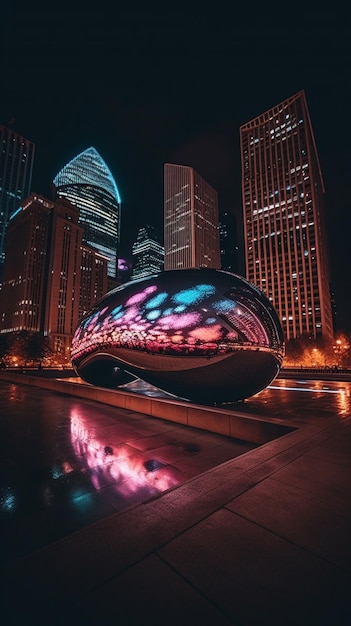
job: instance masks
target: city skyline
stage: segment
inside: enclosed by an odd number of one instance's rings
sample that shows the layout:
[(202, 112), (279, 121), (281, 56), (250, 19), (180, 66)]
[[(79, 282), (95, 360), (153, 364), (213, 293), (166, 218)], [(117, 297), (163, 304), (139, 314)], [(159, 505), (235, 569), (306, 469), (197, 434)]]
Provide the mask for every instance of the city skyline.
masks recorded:
[(331, 10), (314, 14), (305, 13), (303, 18), (280, 15), (276, 23), (269, 14), (250, 14), (241, 8), (236, 22), (215, 14), (122, 13), (116, 10), (88, 9), (83, 13), (58, 7), (57, 12), (8, 4), (3, 39), (2, 74), (5, 87), (0, 106), (0, 123), (7, 125), (14, 118), (13, 129), (36, 144), (36, 155), (33, 174), (33, 191), (48, 196), (50, 181), (68, 160), (92, 144), (100, 152), (118, 183), (122, 204), (121, 231), (121, 254), (129, 253), (138, 229), (146, 221), (163, 230), (163, 163), (173, 162), (191, 166), (218, 191), (219, 209), (232, 211), (237, 216), (239, 244), (242, 218), (239, 130), (240, 125), (304, 88), (313, 125), (327, 196), (327, 222), (333, 284), (341, 327), (350, 329), (351, 299), (344, 286), (344, 272), (351, 262), (351, 253), (347, 238), (351, 223), (348, 187), (350, 128), (346, 122), (349, 106), (348, 82), (349, 78), (350, 43), (344, 16)]

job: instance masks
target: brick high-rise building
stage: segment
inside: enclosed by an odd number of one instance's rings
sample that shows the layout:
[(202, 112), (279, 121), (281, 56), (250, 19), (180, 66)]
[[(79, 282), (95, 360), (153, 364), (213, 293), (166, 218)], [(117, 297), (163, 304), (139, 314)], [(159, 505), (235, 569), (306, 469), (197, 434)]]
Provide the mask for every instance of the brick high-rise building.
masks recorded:
[(286, 340), (302, 336), (332, 338), (333, 334), (329, 269), (324, 217), (324, 186), (312, 127), (304, 92), (301, 91), (240, 127), (244, 237), (246, 262), (246, 277), (268, 295), (282, 322)]
[(2, 333), (13, 333), (23, 330), (40, 333), (50, 338), (52, 346), (55, 352), (67, 353), (70, 348), (72, 336), (80, 318), (91, 306), (94, 301), (105, 294), (107, 283), (107, 259), (92, 248), (82, 243), (83, 227), (78, 223), (79, 209), (63, 198), (54, 202), (33, 192), (22, 204), (19, 211), (9, 220), (6, 242), (6, 255), (4, 267), (0, 329)]
[(218, 194), (193, 168), (187, 166), (165, 163), (164, 168), (164, 224), (165, 270), (177, 269), (198, 268), (202, 267), (219, 269), (221, 266), (219, 237)]
[(108, 258), (103, 256), (91, 246), (83, 242), (81, 248), (81, 278), (79, 302), (79, 319), (83, 317), (90, 309), (93, 303), (106, 294), (109, 289), (107, 271)]

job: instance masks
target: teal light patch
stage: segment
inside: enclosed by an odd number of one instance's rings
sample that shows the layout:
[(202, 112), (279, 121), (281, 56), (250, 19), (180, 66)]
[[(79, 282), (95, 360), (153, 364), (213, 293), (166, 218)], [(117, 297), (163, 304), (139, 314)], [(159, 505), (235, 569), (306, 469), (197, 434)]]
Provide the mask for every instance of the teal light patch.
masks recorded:
[(52, 468), (52, 476), (55, 481), (63, 476), (63, 472), (56, 466)]
[(213, 285), (207, 284), (201, 284), (192, 288), (181, 291), (174, 295), (172, 299), (175, 303), (187, 305), (196, 304), (200, 302), (203, 299), (212, 295), (216, 293), (216, 289)]
[(111, 311), (111, 315), (113, 316), (120, 311), (121, 311), (122, 307), (122, 305), (120, 305), (118, 306)]
[(232, 311), (236, 306), (236, 305), (233, 301), (225, 299), (226, 300), (221, 300), (214, 303), (213, 304), (213, 309), (218, 313), (223, 313)]
[(213, 324), (217, 322), (216, 318), (212, 317), (208, 318), (206, 318), (208, 319), (204, 322), (209, 325)]
[(81, 489), (77, 489), (73, 492), (72, 499), (72, 503), (78, 508), (82, 510), (86, 509), (90, 507), (92, 503), (92, 494), (90, 493), (86, 493), (82, 490)]
[(166, 299), (169, 295), (165, 292), (159, 294), (151, 299), (145, 304), (145, 308), (148, 309), (159, 307)]
[(117, 307), (111, 312), (111, 316), (113, 320), (116, 320), (123, 316), (124, 312), (123, 311), (122, 305), (121, 305)]
[(157, 310), (152, 311), (146, 315), (146, 318), (149, 320), (154, 320), (161, 316), (161, 312), (158, 308)]

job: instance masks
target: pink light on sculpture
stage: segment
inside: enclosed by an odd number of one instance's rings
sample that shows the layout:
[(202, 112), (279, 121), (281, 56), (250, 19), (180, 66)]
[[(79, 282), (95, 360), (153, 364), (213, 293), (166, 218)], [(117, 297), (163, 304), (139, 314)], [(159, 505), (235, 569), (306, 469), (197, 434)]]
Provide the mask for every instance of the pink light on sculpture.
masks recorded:
[(197, 329), (190, 331), (190, 335), (196, 339), (199, 339), (206, 342), (210, 342), (220, 340), (222, 332), (222, 326), (217, 325), (210, 327), (201, 327)]
[(185, 328), (191, 326), (195, 326), (201, 319), (201, 314), (194, 312), (190, 313), (186, 313), (177, 315), (176, 314), (170, 315), (160, 319), (159, 322), (160, 326), (169, 329), (174, 329)]
[[(112, 388), (124, 383), (125, 376), (139, 377), (171, 394), (187, 399), (210, 402), (226, 402), (249, 397), (268, 385), (279, 372), (284, 354), (284, 340), (279, 319), (268, 298), (256, 287), (240, 276), (223, 271), (206, 269), (165, 271), (141, 280), (129, 282), (109, 293), (97, 303), (79, 324), (72, 342), (72, 363), (78, 374), (90, 383)], [(116, 370), (124, 371), (124, 377), (115, 375)]]
[(126, 306), (128, 306), (142, 302), (152, 293), (157, 290), (157, 286), (150, 286), (143, 291), (135, 294), (135, 295), (128, 299), (125, 305)]

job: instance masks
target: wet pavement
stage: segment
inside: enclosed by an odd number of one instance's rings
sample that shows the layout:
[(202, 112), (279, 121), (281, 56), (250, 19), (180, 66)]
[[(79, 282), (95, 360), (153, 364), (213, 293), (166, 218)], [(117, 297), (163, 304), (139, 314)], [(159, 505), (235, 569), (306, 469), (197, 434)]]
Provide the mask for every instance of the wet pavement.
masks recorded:
[[(206, 625), (277, 626), (349, 626), (351, 611), (351, 544), (350, 540), (351, 508), (351, 383), (331, 381), (277, 380), (268, 389), (240, 404), (243, 414), (278, 417), (295, 429), (286, 435), (221, 462), (240, 442), (132, 412), (24, 386), (0, 383), (0, 405), (1, 484), (13, 489), (4, 493), (1, 529), (3, 560), (0, 564), (1, 621), (7, 626), (34, 624), (38, 626), (116, 626)], [(191, 477), (169, 487), (161, 481), (177, 476), (176, 471)], [(207, 471), (199, 469), (205, 458), (216, 464)], [(139, 490), (144, 490), (138, 504), (128, 505)], [(194, 463), (192, 475), (185, 463)], [(40, 487), (31, 494), (31, 483)], [(126, 460), (139, 459), (130, 465)]]
[[(43, 389), (0, 382), (0, 531), (3, 545), (0, 554), (0, 563), (13, 559), (116, 512), (153, 498), (201, 473), (254, 448), (255, 444), (244, 442), (129, 411), (53, 393)], [(158, 393), (149, 388), (148, 393)]]
[[(0, 555), (0, 563), (16, 558), (101, 519), (136, 504), (148, 501), (196, 476), (257, 447), (257, 445), (122, 409), (50, 392), (42, 389), (0, 381), (0, 531), (4, 542)], [(270, 387), (243, 402), (224, 406), (252, 415), (283, 418), (287, 424), (297, 427), (308, 422), (312, 424), (337, 415), (342, 419), (351, 413), (351, 383), (331, 381), (276, 380)], [(132, 392), (164, 397), (168, 395), (139, 380), (124, 387)]]

